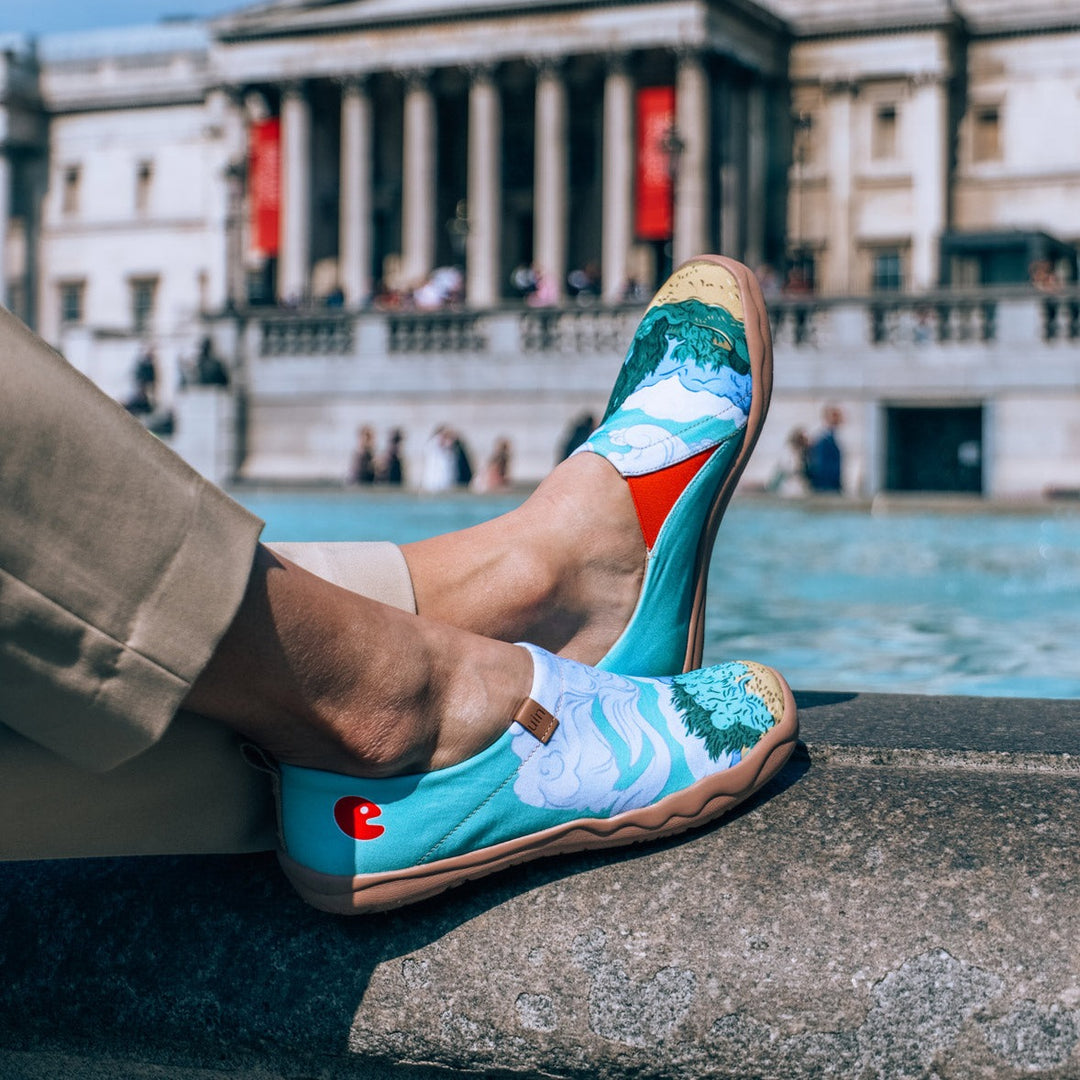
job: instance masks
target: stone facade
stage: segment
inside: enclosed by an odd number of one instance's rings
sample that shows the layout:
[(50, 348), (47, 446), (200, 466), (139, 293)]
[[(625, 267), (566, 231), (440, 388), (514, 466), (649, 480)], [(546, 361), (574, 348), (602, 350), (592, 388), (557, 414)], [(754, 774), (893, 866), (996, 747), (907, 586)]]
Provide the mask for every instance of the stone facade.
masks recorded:
[[(1036, 260), (1060, 278), (1074, 279), (1080, 227), (1080, 83), (1080, 5), (1073, 0), (1034, 0), (1021, 9), (997, 0), (913, 0), (909, 3), (793, 0), (674, 0), (469, 6), (459, 0), (431, 0), (406, 6), (381, 0), (299, 4), (280, 0), (211, 20), (0, 43), (0, 297), (116, 397), (127, 394), (136, 353), (156, 349), (165, 405), (207, 328), (230, 350), (264, 314), (252, 302), (283, 305), (297, 322), (328, 302), (351, 313), (422, 283), (441, 266), (463, 266), (458, 307), (491, 316), (520, 299), (511, 282), (515, 267), (530, 265), (545, 278), (553, 311), (570, 302), (570, 271), (596, 267), (598, 304), (614, 313), (633, 282), (647, 291), (670, 263), (710, 248), (794, 275), (788, 283), (824, 299), (892, 294), (928, 298), (944, 282), (967, 286), (1017, 284)], [(647, 241), (637, 234), (639, 90), (673, 87), (674, 111), (663, 142), (670, 193), (671, 230)], [(257, 127), (277, 121), (274, 251), (263, 251), (255, 234), (252, 151)], [(247, 395), (251, 461), (279, 461), (259, 378), (250, 350), (227, 354)], [(375, 387), (357, 387), (348, 406), (336, 387), (310, 378), (300, 394), (325, 393), (329, 413), (335, 454), (345, 432), (375, 408)], [(829, 395), (853, 403), (866, 393), (865, 357), (853, 352), (832, 362)], [(556, 412), (574, 406), (573, 380), (549, 416), (529, 408), (546, 448), (557, 438)], [(322, 475), (326, 469), (300, 445), (285, 474)], [(856, 487), (872, 492), (882, 471), (868, 449)], [(877, 422), (849, 420), (849, 439), (872, 448)], [(475, 384), (487, 385), (495, 353), (475, 349)], [(1075, 341), (1070, 292), (1058, 314), (1065, 340)], [(483, 446), (502, 417), (476, 417)], [(987, 423), (1011, 423), (1016, 410), (987, 408)], [(926, 299), (907, 308), (913, 319), (937, 309)], [(324, 354), (350, 356), (330, 335)], [(1016, 442), (1011, 428), (991, 440), (1000, 447)], [(541, 467), (538, 451), (522, 475), (533, 479)]]

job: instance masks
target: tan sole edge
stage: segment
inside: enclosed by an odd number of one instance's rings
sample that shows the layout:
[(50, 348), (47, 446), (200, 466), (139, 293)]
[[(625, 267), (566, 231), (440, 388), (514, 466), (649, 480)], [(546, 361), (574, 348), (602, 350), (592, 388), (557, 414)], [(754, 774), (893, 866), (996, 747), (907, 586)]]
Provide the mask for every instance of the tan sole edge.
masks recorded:
[(725, 256), (700, 255), (687, 262), (707, 262), (722, 266), (732, 274), (738, 283), (743, 305), (745, 330), (751, 365), (752, 395), (750, 411), (740, 451), (713, 503), (701, 535), (694, 568), (695, 586), (683, 672), (694, 670), (702, 665), (708, 573), (716, 538), (722, 518), (757, 442), (771, 402), (773, 371), (771, 331), (765, 301), (756, 277), (747, 266)]
[(797, 712), (792, 692), (784, 679), (775, 671), (784, 693), (784, 716), (739, 764), (641, 810), (630, 811), (609, 819), (590, 819), (577, 821), (450, 859), (382, 874), (351, 876), (328, 875), (308, 869), (282, 853), (278, 853), (283, 870), (300, 896), (315, 908), (334, 914), (350, 915), (380, 912), (427, 899), (451, 888), (524, 862), (555, 855), (622, 846), (673, 836), (716, 819), (746, 800), (778, 773), (793, 752), (798, 736)]

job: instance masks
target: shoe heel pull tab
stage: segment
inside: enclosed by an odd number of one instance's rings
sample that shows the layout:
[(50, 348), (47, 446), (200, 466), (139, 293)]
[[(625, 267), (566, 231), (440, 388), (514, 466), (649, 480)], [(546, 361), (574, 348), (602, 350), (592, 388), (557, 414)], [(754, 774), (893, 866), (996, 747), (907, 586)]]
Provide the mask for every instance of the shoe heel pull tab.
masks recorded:
[(275, 759), (260, 747), (255, 744), (245, 741), (240, 744), (240, 753), (246, 763), (253, 768), (269, 776), (273, 794), (279, 846), (282, 851), (286, 850), (282, 825), (281, 785), (281, 775), (279, 766)]
[(240, 753), (247, 764), (258, 771), (263, 772), (275, 777), (281, 774), (276, 760), (264, 750), (255, 744), (245, 741), (240, 744)]
[(526, 697), (512, 719), (528, 731), (539, 741), (543, 744), (547, 744), (558, 726), (559, 722), (557, 718), (540, 704), (530, 697)]

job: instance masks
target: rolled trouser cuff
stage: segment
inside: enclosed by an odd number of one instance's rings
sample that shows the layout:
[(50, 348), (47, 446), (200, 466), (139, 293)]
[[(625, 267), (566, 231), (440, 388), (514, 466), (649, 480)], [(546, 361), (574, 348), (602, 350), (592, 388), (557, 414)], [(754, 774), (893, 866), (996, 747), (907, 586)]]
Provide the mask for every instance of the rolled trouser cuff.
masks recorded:
[(97, 770), (110, 769), (154, 743), (161, 736), (232, 621), (246, 590), (262, 523), (194, 471), (8, 313), (0, 311), (0, 374), (6, 391), (0, 397), (0, 503), (0, 721), (77, 765)]
[(266, 544), (272, 551), (307, 570), (341, 587), (364, 596), (415, 614), (416, 604), (411, 575), (400, 547), (389, 541), (362, 541), (358, 542), (277, 542)]

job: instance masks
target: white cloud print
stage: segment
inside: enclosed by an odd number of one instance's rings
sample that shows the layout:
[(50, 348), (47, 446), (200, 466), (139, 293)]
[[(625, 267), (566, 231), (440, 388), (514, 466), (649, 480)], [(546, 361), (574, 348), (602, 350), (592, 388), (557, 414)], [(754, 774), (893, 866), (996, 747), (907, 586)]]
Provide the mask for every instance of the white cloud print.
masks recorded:
[(621, 406), (625, 410), (638, 409), (659, 420), (669, 420), (681, 423), (689, 423), (705, 417), (716, 417), (742, 423), (745, 419), (745, 412), (728, 398), (719, 396), (707, 390), (689, 390), (682, 381), (676, 376), (654, 384), (643, 386), (634, 391)]
[(716, 444), (715, 435), (706, 433), (699, 439), (689, 443), (659, 425), (638, 424), (613, 432), (609, 436), (605, 455), (623, 475), (635, 475), (656, 470), (686, 459)]

